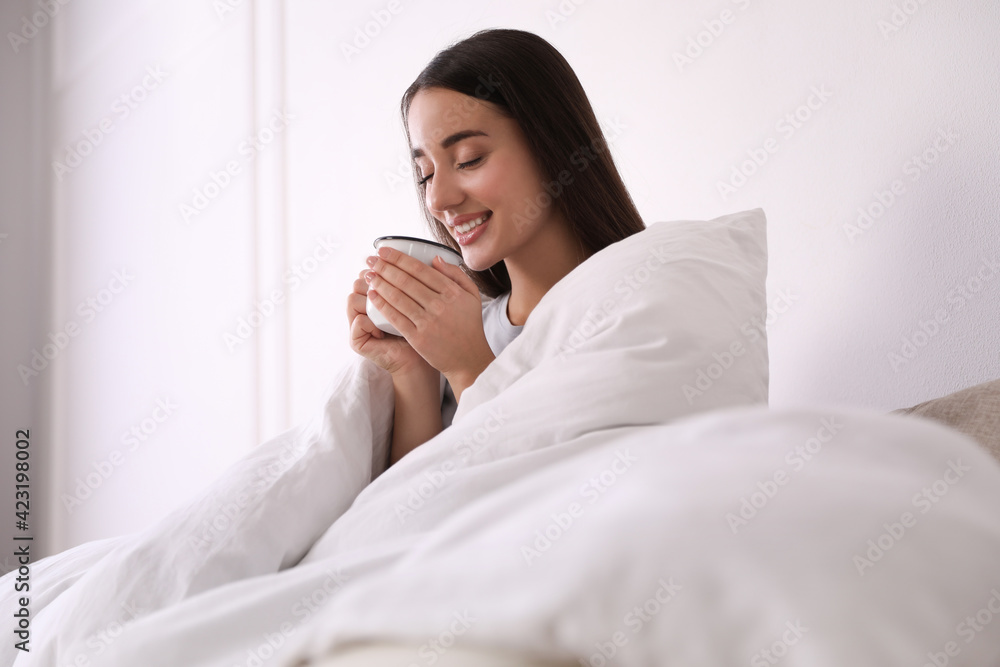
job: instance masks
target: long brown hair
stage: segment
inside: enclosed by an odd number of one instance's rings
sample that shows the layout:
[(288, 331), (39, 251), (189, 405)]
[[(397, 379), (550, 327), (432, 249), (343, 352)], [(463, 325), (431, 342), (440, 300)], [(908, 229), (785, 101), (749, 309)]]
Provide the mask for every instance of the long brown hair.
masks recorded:
[[(412, 146), (407, 124), (409, 106), (418, 91), (434, 87), (448, 89), (491, 103), (498, 112), (517, 122), (547, 183), (558, 188), (557, 179), (562, 172), (569, 172), (571, 180), (552, 200), (566, 220), (587, 257), (609, 245), (646, 228), (613, 161), (601, 129), (581, 83), (564, 57), (547, 40), (529, 32), (512, 29), (485, 29), (437, 53), (403, 95), (400, 108), (408, 146)], [(494, 298), (512, 287), (503, 260), (483, 272), (465, 269), (483, 293)], [(413, 175), (425, 219), (435, 239), (461, 253), (461, 248), (444, 226), (426, 208), (425, 189), (414, 160)]]

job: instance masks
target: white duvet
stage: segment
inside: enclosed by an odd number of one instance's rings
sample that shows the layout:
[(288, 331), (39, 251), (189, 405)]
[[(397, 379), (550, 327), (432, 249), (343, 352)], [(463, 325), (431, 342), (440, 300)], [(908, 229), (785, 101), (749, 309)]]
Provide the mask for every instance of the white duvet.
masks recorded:
[[(389, 375), (361, 358), (343, 369), (333, 383), (321, 419), (259, 446), (194, 502), (141, 533), (83, 545), (32, 565), (30, 652), (17, 651), (10, 637), (0, 648), (0, 666), (292, 666), (358, 639), (411, 640), (419, 645), (410, 665), (433, 665), (454, 643), (495, 647), (587, 665), (992, 665), (1000, 656), (1000, 466), (970, 439), (919, 419), (823, 407), (776, 411), (766, 408), (767, 343), (743, 326), (763, 313), (766, 264), (762, 212), (757, 210), (705, 222), (659, 223), (593, 257), (548, 291), (517, 338), (463, 395), (452, 426), (383, 472), (392, 419), (392, 390)], [(14, 610), (13, 573), (0, 580), (4, 610)]]

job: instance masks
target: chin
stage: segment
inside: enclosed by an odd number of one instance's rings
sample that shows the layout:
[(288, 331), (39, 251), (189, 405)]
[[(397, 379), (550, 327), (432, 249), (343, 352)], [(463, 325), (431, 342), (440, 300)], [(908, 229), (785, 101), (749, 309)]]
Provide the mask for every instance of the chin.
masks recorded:
[(484, 257), (481, 253), (474, 253), (471, 257), (463, 253), (463, 262), (470, 270), (477, 271), (486, 271), (491, 267), (496, 264), (499, 260)]
[(463, 258), (463, 261), (468, 268), (473, 271), (485, 271), (489, 269), (492, 264), (486, 265), (482, 265), (482, 262), (471, 261), (467, 258)]

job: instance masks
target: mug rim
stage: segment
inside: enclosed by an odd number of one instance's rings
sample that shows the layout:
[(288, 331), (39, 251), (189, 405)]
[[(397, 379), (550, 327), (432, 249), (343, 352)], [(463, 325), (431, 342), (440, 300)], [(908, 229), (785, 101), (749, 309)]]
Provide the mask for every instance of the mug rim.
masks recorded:
[(421, 242), (447, 250), (456, 255), (459, 259), (463, 259), (462, 255), (449, 246), (431, 240), (415, 237), (399, 235), (390, 235), (378, 237), (373, 241), (373, 247), (378, 248), (378, 242), (380, 241), (400, 239), (404, 240)]

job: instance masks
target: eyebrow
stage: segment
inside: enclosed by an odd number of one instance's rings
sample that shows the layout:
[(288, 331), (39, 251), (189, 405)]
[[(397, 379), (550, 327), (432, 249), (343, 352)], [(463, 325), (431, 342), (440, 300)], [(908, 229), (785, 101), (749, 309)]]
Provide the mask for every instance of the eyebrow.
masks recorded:
[[(442, 148), (446, 149), (458, 142), (467, 138), (477, 136), (489, 136), (487, 133), (480, 130), (464, 130), (455, 133), (445, 138), (440, 144)], [(413, 158), (423, 157), (425, 154), (421, 148), (415, 148), (411, 154)]]

